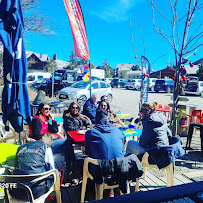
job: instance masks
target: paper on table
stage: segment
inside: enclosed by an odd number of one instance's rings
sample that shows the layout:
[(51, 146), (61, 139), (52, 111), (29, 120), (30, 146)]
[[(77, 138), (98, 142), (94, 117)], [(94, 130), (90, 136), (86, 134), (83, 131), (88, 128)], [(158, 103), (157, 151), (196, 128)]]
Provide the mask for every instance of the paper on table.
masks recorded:
[(87, 130), (80, 130), (76, 133), (79, 134), (85, 134)]

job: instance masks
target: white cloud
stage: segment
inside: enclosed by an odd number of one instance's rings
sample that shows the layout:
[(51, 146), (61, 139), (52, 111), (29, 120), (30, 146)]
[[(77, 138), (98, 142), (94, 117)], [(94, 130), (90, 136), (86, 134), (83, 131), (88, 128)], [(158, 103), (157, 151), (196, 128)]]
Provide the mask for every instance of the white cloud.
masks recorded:
[(116, 22), (125, 21), (129, 19), (129, 13), (132, 8), (138, 3), (139, 3), (144, 0), (110, 0), (112, 1), (107, 1), (108, 3), (108, 5), (104, 5), (103, 3), (102, 10), (98, 10), (97, 12), (91, 12), (95, 15), (101, 18), (102, 19), (106, 20), (108, 22)]

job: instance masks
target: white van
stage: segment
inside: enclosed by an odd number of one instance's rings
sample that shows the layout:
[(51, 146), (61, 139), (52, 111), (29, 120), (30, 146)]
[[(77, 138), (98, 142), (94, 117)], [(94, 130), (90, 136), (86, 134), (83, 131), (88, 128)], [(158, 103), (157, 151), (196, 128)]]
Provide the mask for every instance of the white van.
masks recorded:
[(27, 73), (27, 84), (30, 85), (39, 79), (43, 79), (42, 78), (46, 79), (51, 78), (52, 74), (51, 76), (51, 73), (45, 72), (33, 72), (31, 73)]

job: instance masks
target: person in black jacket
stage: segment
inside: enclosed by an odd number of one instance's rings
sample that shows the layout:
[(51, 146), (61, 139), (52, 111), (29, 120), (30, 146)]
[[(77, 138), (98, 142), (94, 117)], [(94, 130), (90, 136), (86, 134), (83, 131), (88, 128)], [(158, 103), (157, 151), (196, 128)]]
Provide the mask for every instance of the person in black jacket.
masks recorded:
[(90, 124), (87, 118), (80, 114), (80, 107), (78, 103), (74, 102), (72, 102), (69, 107), (68, 110), (65, 110), (63, 116), (63, 126), (66, 132), (69, 131), (76, 131), (84, 129), (84, 128), (89, 129), (90, 129)]

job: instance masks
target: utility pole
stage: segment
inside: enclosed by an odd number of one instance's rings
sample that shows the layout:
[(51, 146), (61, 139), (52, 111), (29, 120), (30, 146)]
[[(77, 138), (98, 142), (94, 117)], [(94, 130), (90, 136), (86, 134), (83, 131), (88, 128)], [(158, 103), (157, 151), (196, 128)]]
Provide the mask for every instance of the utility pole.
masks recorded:
[(52, 99), (54, 96), (54, 65), (56, 58), (57, 60), (57, 55), (55, 54), (53, 54), (53, 68), (52, 72), (53, 70), (52, 81)]

